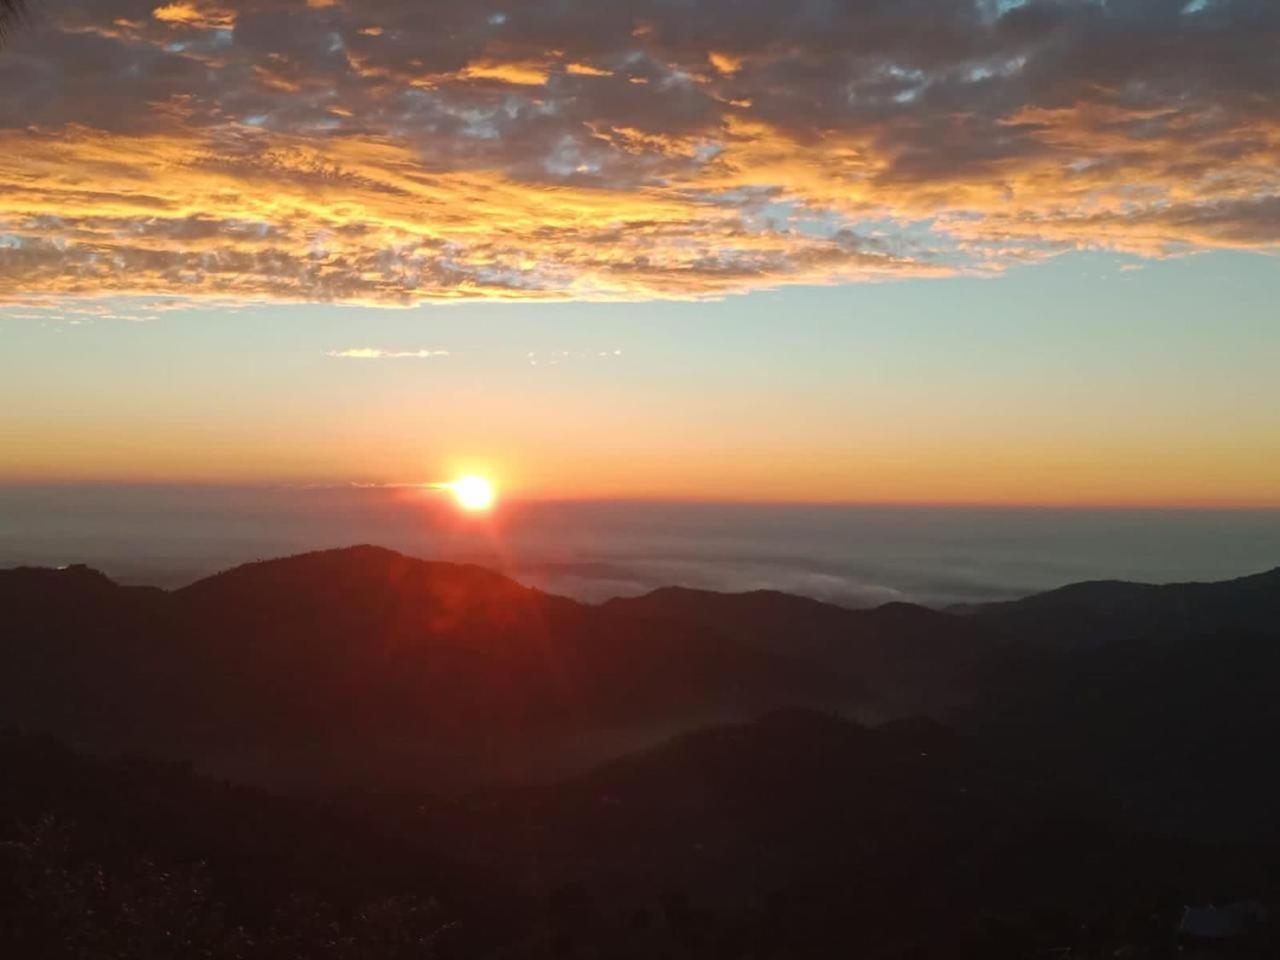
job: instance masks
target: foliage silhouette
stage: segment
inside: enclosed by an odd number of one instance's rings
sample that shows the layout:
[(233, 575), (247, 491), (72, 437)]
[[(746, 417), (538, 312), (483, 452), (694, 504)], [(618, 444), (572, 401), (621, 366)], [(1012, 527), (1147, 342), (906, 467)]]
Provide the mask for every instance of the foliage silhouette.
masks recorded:
[(27, 0), (0, 0), (0, 48), (4, 45), (14, 27), (28, 16)]

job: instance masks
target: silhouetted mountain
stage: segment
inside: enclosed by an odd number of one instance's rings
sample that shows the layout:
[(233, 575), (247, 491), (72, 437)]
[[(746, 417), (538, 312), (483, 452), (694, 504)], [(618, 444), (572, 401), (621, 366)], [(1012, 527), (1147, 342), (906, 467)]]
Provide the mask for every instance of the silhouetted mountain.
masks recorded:
[(1132, 819), (1170, 831), (1222, 837), (1280, 839), (1280, 824), (1273, 813), (1280, 803), (1280, 769), (1266, 759), (1280, 736), (1280, 703), (1274, 693), (1280, 683), (1280, 569), (1221, 583), (1151, 585), (1110, 582), (1082, 583), (1017, 601), (978, 607), (970, 615), (990, 630), (1018, 642), (980, 705), (964, 723), (997, 750), (1033, 757), (1079, 785), (1088, 784), (1126, 810)]
[(375, 820), (305, 801), (281, 798), (196, 776), (187, 765), (134, 760), (98, 760), (79, 755), (46, 738), (0, 732), (0, 955), (25, 960), (57, 960), (95, 957), (245, 960), (292, 957), (340, 960), (475, 956), (511, 938), (522, 909), (499, 875), (484, 879), (442, 855), (421, 823), (413, 835), (394, 835)]
[(862, 716), (875, 719), (924, 713), (940, 715), (970, 700), (982, 688), (987, 673), (1000, 658), (1000, 643), (973, 621), (911, 604), (892, 603), (870, 610), (852, 610), (806, 598), (770, 591), (729, 594), (679, 588), (664, 588), (641, 597), (611, 600), (605, 607), (658, 623), (678, 623), (744, 642), (770, 653), (802, 659), (841, 679), (858, 695), (855, 705)]
[[(1095, 957), (1126, 949), (1171, 956), (1173, 921), (1183, 904), (1276, 895), (1280, 778), (1269, 754), (1280, 733), (1279, 573), (1211, 585), (1082, 584), (1019, 601), (949, 614), (901, 604), (857, 612), (777, 593), (727, 595), (676, 589), (593, 607), (529, 589), (482, 568), (418, 561), (372, 547), (249, 564), (175, 592), (121, 587), (85, 568), (0, 572), (0, 720), (58, 733), (103, 751), (124, 747), (194, 760), (199, 767), (262, 783), (344, 788), (342, 811), (216, 783), (172, 764), (88, 760), (27, 736), (0, 742), (0, 883), (8, 897), (0, 934), (50, 955), (364, 956), (619, 957), (1023, 957), (1063, 945)], [(824, 711), (900, 718), (869, 728)], [(1251, 956), (1273, 956), (1275, 944), (1258, 941)]]
[(1280, 730), (1274, 690), (1280, 681), (1280, 571), (1212, 585), (1081, 584), (1015, 602), (978, 607), (961, 616), (897, 603), (861, 612), (767, 591), (733, 596), (674, 588), (594, 607), (542, 593), (478, 567), (418, 561), (378, 548), (360, 547), (246, 565), (175, 592), (121, 587), (87, 569), (0, 571), (0, 720), (103, 749), (128, 749), (193, 760), (203, 768), (257, 783), (296, 786), (407, 787), (443, 790), (498, 779), (552, 778), (711, 721), (744, 718), (787, 706), (817, 706), (871, 719), (927, 714), (958, 723), (998, 758), (1032, 758), (1078, 790), (1167, 829), (1205, 833), (1224, 823), (1241, 836), (1274, 836), (1270, 807), (1280, 805), (1280, 778), (1263, 759)]
[(1271, 894), (1275, 851), (1204, 847), (1120, 830), (1093, 821), (1059, 785), (985, 756), (981, 745), (928, 721), (902, 721), (871, 730), (824, 714), (792, 710), (682, 736), (562, 784), (487, 792), (455, 804), (410, 797), (369, 797), (356, 809), (342, 810), (207, 780), (183, 765), (85, 758), (42, 738), (0, 734), (0, 953), (45, 960), (105, 956), (230, 960), (450, 958), (673, 957), (826, 958), (852, 950), (864, 957), (1024, 958), (1042, 949), (1073, 946), (1097, 955), (1172, 947), (1173, 924), (1183, 903)]
[(60, 571), (19, 570), (0, 573), (0, 600), (10, 626), (2, 649), (0, 719), (101, 746), (160, 751), (265, 783), (319, 777), (361, 784), (376, 776), (414, 781), (555, 769), (546, 747), (568, 761), (617, 751), (689, 724), (795, 702), (835, 702), (847, 696), (838, 683), (804, 663), (679, 624), (650, 623), (532, 590), (482, 568), (416, 561), (382, 549), (363, 547), (251, 564), (170, 593), (122, 588), (81, 567)]
[(567, 783), (488, 795), (449, 834), (482, 862), (572, 893), (577, 948), (592, 956), (591, 944), (628, 932), (632, 956), (832, 956), (851, 949), (859, 956), (1028, 957), (1038, 949), (1096, 942), (1154, 947), (1171, 942), (1171, 916), (1183, 902), (1268, 893), (1275, 852), (1202, 847), (1121, 828), (1059, 780), (1031, 772), (1015, 758), (995, 758), (980, 743), (929, 721), (901, 721), (870, 730), (829, 715), (793, 710), (770, 715), (757, 722), (716, 727), (682, 736)]
[(1075, 584), (1014, 601), (971, 606), (965, 611), (981, 619), (989, 627), (1037, 646), (1072, 651), (1128, 639), (1148, 638), (1157, 639), (1233, 630), (1280, 629), (1280, 567), (1264, 573), (1221, 582), (1156, 585), (1113, 581), (1096, 581)]

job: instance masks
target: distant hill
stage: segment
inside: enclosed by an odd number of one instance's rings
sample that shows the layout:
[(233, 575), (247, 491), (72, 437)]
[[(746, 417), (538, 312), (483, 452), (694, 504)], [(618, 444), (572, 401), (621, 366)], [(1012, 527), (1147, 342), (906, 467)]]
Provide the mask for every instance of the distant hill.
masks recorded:
[(1280, 567), (1264, 573), (1221, 582), (1155, 585), (1114, 581), (1083, 582), (1012, 601), (970, 606), (963, 610), (981, 619), (984, 624), (1009, 636), (1047, 648), (1056, 648), (1069, 652), (1142, 637), (1168, 638), (1233, 629), (1255, 630), (1280, 628)]
[(191, 758), (212, 768), (266, 783), (325, 776), (357, 783), (389, 778), (413, 782), (500, 775), (553, 764), (540, 748), (593, 758), (692, 724), (795, 702), (832, 703), (852, 698), (840, 683), (804, 662), (706, 631), (668, 622), (658, 629), (651, 622), (534, 591), (482, 568), (415, 560), (378, 548), (357, 547), (247, 565), (172, 592), (121, 587), (88, 569), (0, 571), (0, 605), (7, 626), (0, 644), (0, 720), (98, 746)]
[(855, 704), (862, 717), (879, 720), (918, 714), (942, 715), (971, 700), (983, 687), (986, 672), (1000, 660), (1003, 641), (974, 621), (907, 603), (892, 603), (868, 610), (853, 610), (802, 597), (771, 591), (728, 594), (681, 588), (664, 588), (640, 597), (608, 601), (606, 609), (657, 623), (675, 623), (724, 636), (773, 654), (804, 659), (843, 681), (860, 694)]
[(126, 750), (194, 760), (201, 768), (246, 781), (295, 788), (456, 790), (487, 782), (554, 778), (711, 722), (744, 719), (789, 706), (834, 710), (868, 721), (931, 715), (977, 739), (994, 759), (1029, 758), (1077, 789), (1169, 830), (1275, 836), (1269, 804), (1280, 806), (1280, 779), (1264, 759), (1280, 728), (1280, 570), (1217, 584), (1088, 583), (953, 614), (898, 603), (860, 612), (778, 593), (723, 594), (674, 588), (594, 607), (534, 590), (480, 567), (421, 561), (370, 546), (248, 564), (174, 592), (121, 587), (88, 568), (0, 571), (0, 721), (104, 750)]
[(977, 609), (974, 616), (992, 630), (1036, 648), (1011, 661), (964, 724), (996, 749), (1032, 757), (1078, 783), (1089, 783), (1127, 809), (1131, 818), (1171, 831), (1223, 837), (1280, 840), (1280, 769), (1270, 758), (1280, 730), (1280, 570), (1231, 581), (1154, 586), (1110, 582), (1079, 584), (1024, 600)]

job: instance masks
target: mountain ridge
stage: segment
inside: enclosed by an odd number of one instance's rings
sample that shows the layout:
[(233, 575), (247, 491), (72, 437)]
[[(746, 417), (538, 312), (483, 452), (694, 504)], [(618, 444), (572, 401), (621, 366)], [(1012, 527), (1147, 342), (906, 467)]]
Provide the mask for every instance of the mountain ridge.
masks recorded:
[[(367, 544), (241, 565), (175, 591), (121, 586), (89, 568), (0, 570), (0, 720), (100, 749), (123, 749), (193, 760), (214, 772), (268, 785), (427, 786), (445, 791), (498, 779), (561, 775), (705, 724), (741, 721), (790, 706), (832, 710), (871, 724), (922, 715), (981, 733), (1006, 749), (1061, 757), (1086, 779), (1146, 768), (1119, 760), (1153, 734), (1126, 704), (1152, 698), (1164, 709), (1208, 712), (1196, 744), (1232, 735), (1256, 715), (1262, 734), (1280, 725), (1259, 699), (1216, 705), (1196, 673), (1218, 676), (1221, 689), (1261, 690), (1280, 673), (1269, 652), (1280, 624), (1280, 571), (1193, 585), (1082, 584), (961, 614), (898, 603), (860, 611), (766, 590), (733, 595), (676, 587), (593, 606), (540, 591), (480, 566), (421, 560)], [(1065, 720), (1097, 736), (1078, 703), (1084, 690), (1114, 726), (1114, 747), (1098, 750)], [(1203, 762), (1204, 744), (1176, 762)], [(1201, 796), (1195, 818), (1213, 804)]]

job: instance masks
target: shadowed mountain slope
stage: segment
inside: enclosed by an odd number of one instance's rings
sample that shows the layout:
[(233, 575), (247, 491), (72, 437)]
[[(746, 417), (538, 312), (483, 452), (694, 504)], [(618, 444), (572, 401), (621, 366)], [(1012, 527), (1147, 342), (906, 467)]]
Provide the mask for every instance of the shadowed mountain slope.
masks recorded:
[(368, 546), (248, 564), (174, 592), (122, 587), (88, 569), (0, 571), (0, 720), (101, 748), (134, 750), (190, 759), (226, 775), (277, 785), (406, 786), (446, 789), (487, 780), (557, 776), (710, 721), (743, 718), (790, 705), (829, 708), (870, 719), (930, 714), (976, 732), (1004, 755), (1027, 755), (1178, 829), (1220, 817), (1230, 807), (1214, 783), (1230, 784), (1249, 830), (1263, 829), (1265, 804), (1280, 800), (1280, 782), (1258, 758), (1280, 729), (1273, 691), (1280, 683), (1280, 571), (1216, 584), (1083, 584), (958, 615), (898, 603), (860, 612), (778, 593), (721, 594), (673, 588), (596, 607), (541, 593), (480, 567), (420, 561)]
[(853, 610), (801, 597), (770, 591), (729, 594), (679, 588), (663, 588), (641, 597), (611, 600), (606, 608), (660, 623), (679, 623), (739, 640), (767, 652), (801, 658), (842, 679), (860, 694), (857, 705), (863, 715), (874, 720), (914, 714), (943, 715), (976, 695), (993, 665), (1001, 661), (1001, 644), (974, 621), (911, 604), (891, 603), (871, 610)]
[[(94, 744), (190, 757), (253, 779), (288, 779), (287, 768), (267, 769), (274, 756), (359, 781), (374, 774), (406, 778), (499, 773), (535, 746), (619, 734), (621, 747), (688, 724), (795, 702), (834, 702), (848, 696), (840, 685), (803, 662), (675, 623), (656, 630), (652, 624), (532, 590), (482, 568), (420, 561), (377, 548), (361, 547), (251, 564), (172, 593), (122, 588), (84, 568), (0, 572), (0, 607), (6, 614), (0, 719)], [(583, 742), (587, 754), (601, 745)]]
[(1134, 819), (1166, 831), (1242, 839), (1279, 840), (1280, 770), (1269, 758), (1280, 731), (1280, 569), (1226, 582), (1152, 585), (1111, 582), (1081, 583), (1014, 602), (978, 607), (971, 615), (993, 633), (1018, 640), (1016, 657), (1010, 657), (964, 724), (997, 751), (1030, 757), (1058, 775), (1108, 796)]
[(211, 781), (178, 764), (95, 759), (74, 754), (43, 738), (0, 734), (0, 945), (23, 957), (143, 956), (251, 960), (297, 957), (340, 960), (597, 957), (686, 960), (709, 957), (828, 958), (856, 948), (857, 956), (1022, 958), (1065, 944), (1112, 956), (1116, 949), (1172, 947), (1172, 923), (1182, 902), (1267, 893), (1274, 852), (1205, 847), (1103, 825), (1059, 785), (983, 755), (980, 746), (927, 721), (903, 721), (871, 730), (823, 714), (793, 710), (679, 737), (561, 784), (486, 792), (449, 804), (405, 796), (372, 796), (348, 810)]
[[(487, 796), (453, 832), (481, 862), (523, 868), (547, 883), (573, 892), (580, 939), (608, 928), (610, 915), (665, 916), (690, 956), (833, 956), (855, 944), (859, 957), (1026, 957), (1094, 935), (1149, 947), (1168, 944), (1171, 919), (1182, 902), (1267, 891), (1274, 852), (1203, 846), (1145, 834), (1053, 777), (1033, 773), (1016, 758), (993, 757), (981, 743), (928, 721), (901, 721), (870, 729), (817, 712), (793, 710), (772, 714), (752, 723), (718, 726), (682, 736), (566, 783)], [(671, 955), (670, 934), (642, 923), (630, 930), (635, 956)]]
[(1198, 582), (1158, 585), (1112, 581), (1081, 582), (1018, 600), (970, 607), (966, 610), (991, 628), (1045, 648), (1072, 651), (1126, 639), (1172, 637), (1236, 629), (1252, 631), (1280, 629), (1280, 567), (1271, 571), (1221, 582)]
[(483, 955), (487, 946), (505, 939), (521, 908), (500, 876), (483, 878), (441, 853), (427, 828), (395, 835), (376, 820), (310, 801), (276, 796), (198, 776), (185, 764), (87, 757), (46, 738), (0, 732), (0, 953), (6, 957), (57, 960), (94, 957), (158, 958), (358, 960)]

